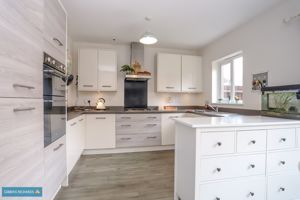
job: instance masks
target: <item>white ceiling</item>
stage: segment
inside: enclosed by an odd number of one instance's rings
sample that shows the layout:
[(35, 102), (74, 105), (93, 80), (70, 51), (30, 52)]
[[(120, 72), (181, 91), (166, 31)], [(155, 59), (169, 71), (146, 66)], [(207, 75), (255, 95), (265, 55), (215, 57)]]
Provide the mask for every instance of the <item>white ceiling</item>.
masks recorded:
[[(147, 30), (155, 34), (159, 41), (158, 46), (179, 48), (194, 49), (200, 48), (242, 24), (245, 23), (255, 16), (268, 9), (281, 0), (61, 0), (68, 12), (69, 22), (69, 31), (72, 38), (76, 41), (111, 43), (113, 38), (116, 38), (118, 43), (128, 43), (132, 41), (138, 41), (142, 34)], [(150, 16), (152, 19), (150, 24), (144, 20), (145, 16)]]

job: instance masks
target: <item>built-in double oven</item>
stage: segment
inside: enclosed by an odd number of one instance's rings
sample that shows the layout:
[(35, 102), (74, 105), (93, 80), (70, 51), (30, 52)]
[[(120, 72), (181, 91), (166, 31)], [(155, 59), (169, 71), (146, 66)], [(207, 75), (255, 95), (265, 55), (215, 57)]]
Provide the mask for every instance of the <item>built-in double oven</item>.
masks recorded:
[(44, 53), (43, 70), (43, 87), (44, 109), (44, 146), (47, 146), (66, 134), (66, 66), (46, 53)]

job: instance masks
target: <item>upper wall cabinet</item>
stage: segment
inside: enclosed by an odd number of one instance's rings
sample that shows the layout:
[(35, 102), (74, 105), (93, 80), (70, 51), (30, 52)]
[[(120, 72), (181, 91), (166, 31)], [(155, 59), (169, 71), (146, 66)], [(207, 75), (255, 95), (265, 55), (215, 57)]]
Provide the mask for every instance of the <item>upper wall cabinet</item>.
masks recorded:
[(97, 91), (98, 79), (98, 73), (97, 69), (98, 63), (98, 51), (97, 49), (89, 48), (81, 48), (80, 50), (79, 48), (78, 65), (78, 90), (81, 91)]
[(105, 50), (99, 50), (98, 53), (98, 90), (103, 91), (116, 91), (117, 89), (117, 58), (116, 53), (115, 51)]
[(202, 90), (202, 58), (198, 56), (189, 56), (186, 55), (182, 56), (182, 92), (190, 92), (194, 93), (201, 92)]
[(64, 10), (58, 0), (44, 0), (44, 35), (45, 51), (50, 55), (54, 57), (60, 61), (60, 62), (65, 63), (66, 57), (66, 14)]
[(160, 92), (181, 92), (181, 55), (171, 54), (158, 54), (157, 59), (157, 91)]
[(157, 59), (157, 92), (187, 92), (196, 93), (202, 91), (202, 62), (201, 57), (197, 56), (192, 56), (172, 54), (158, 54)]
[(117, 91), (117, 55), (115, 51), (111, 50), (101, 50), (93, 48), (79, 48), (78, 73), (78, 91)]
[(42, 72), (43, 48), (43, 39), (42, 35), (43, 25), (43, 1), (30, 0), (26, 1), (9, 1), (0, 1), (0, 14), (1, 12), (0, 21), (0, 35), (1, 39), (0, 50), (0, 97), (9, 97), (42, 98), (43, 91)]

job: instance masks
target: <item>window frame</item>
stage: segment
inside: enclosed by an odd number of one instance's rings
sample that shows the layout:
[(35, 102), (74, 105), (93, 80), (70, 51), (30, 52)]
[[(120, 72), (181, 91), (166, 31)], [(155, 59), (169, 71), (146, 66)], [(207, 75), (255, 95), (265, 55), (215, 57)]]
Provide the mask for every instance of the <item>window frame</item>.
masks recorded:
[[(234, 76), (235, 72), (234, 67), (234, 60), (241, 57), (243, 58), (243, 53), (238, 53), (232, 56), (229, 56), (223, 59), (220, 59), (218, 63), (217, 64), (217, 99), (213, 100), (216, 101), (212, 104), (224, 104), (229, 105), (227, 104), (234, 105), (243, 105), (244, 101), (243, 99), (242, 102), (242, 103), (235, 102), (233, 101), (235, 94), (235, 83)], [(224, 90), (222, 78), (222, 66), (227, 64), (230, 64), (230, 91), (231, 89), (230, 95), (230, 99), (228, 102), (224, 102), (224, 100), (220, 102), (219, 103), (219, 99), (224, 99), (223, 94), (224, 94)], [(243, 78), (243, 87), (244, 85), (244, 73), (242, 74)], [(243, 63), (243, 73), (244, 71), (244, 61)]]

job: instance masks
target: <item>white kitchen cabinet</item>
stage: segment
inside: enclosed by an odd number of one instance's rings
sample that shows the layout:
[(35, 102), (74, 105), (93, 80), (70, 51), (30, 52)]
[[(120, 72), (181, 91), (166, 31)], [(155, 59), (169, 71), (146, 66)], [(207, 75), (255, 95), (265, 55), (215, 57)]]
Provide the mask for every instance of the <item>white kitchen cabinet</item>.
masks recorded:
[(182, 92), (198, 93), (202, 91), (202, 58), (199, 56), (195, 56), (183, 55), (182, 58)]
[(78, 90), (81, 91), (97, 91), (98, 85), (98, 69), (97, 71), (98, 63), (98, 50), (95, 48), (81, 48), (79, 49), (78, 68)]
[(67, 150), (66, 148), (67, 154), (67, 173), (69, 174), (79, 159), (84, 149), (85, 143), (85, 115), (80, 116), (68, 121), (67, 124), (66, 142)]
[(56, 194), (67, 175), (66, 150), (66, 139), (65, 135), (45, 148), (44, 153), (45, 176), (45, 180), (44, 195), (45, 199), (53, 199), (55, 194)]
[(162, 114), (161, 120), (162, 118), (161, 127), (162, 141), (162, 145), (174, 145), (175, 143), (175, 123), (174, 119), (181, 117), (184, 114), (180, 113), (174, 113), (170, 114)]
[(86, 117), (86, 141), (85, 148), (88, 149), (96, 149), (115, 148), (116, 146), (116, 141), (115, 120), (115, 115), (113, 114), (87, 114)]
[(117, 56), (115, 51), (107, 50), (98, 50), (98, 90), (101, 91), (116, 91), (117, 89)]
[(46, 52), (50, 55), (59, 60), (60, 62), (65, 63), (66, 53), (66, 25), (67, 23), (66, 18), (66, 14), (59, 1), (57, 0), (44, 0), (44, 29), (43, 33), (44, 39), (44, 44), (45, 52)]
[(157, 92), (181, 92), (181, 55), (173, 54), (158, 54), (157, 57)]

